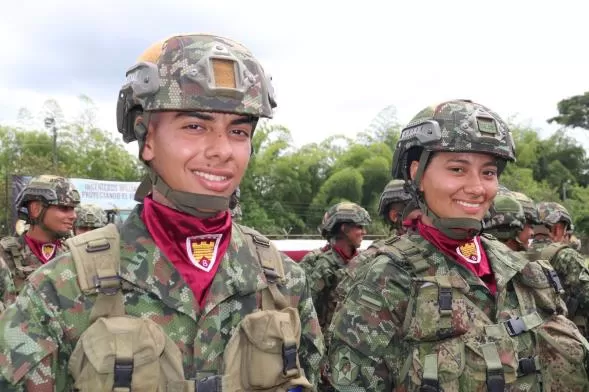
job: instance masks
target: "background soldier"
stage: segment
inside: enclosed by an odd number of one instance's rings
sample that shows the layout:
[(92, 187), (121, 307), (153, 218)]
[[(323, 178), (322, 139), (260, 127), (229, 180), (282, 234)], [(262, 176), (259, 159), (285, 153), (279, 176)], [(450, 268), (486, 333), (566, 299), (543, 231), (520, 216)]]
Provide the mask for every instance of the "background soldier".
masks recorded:
[(485, 232), (494, 236), (514, 251), (524, 251), (528, 249), (528, 245), (534, 233), (532, 225), (526, 221), (526, 219), (523, 208), (519, 201), (513, 195), (507, 194), (496, 195), (491, 208), (489, 216), (485, 220)]
[(70, 236), (76, 216), (74, 209), (80, 202), (80, 196), (73, 184), (63, 177), (48, 175), (44, 175), (33, 178), (17, 197), (16, 206), (20, 219), (30, 226), (27, 231), (17, 237), (5, 237), (0, 240), (0, 300), (7, 306), (14, 301), (16, 295), (20, 292), (27, 277), (36, 269), (67, 250), (62, 240)]
[(532, 259), (548, 260), (558, 275), (566, 294), (566, 302), (568, 310), (568, 317), (574, 321), (582, 332), (587, 336), (588, 332), (587, 323), (587, 317), (589, 313), (589, 270), (582, 255), (573, 249), (566, 243), (561, 242), (566, 232), (572, 225), (572, 219), (565, 207), (555, 202), (542, 202), (537, 205), (540, 224), (534, 227), (534, 239), (528, 257)]
[(320, 360), (324, 351), (322, 337), (302, 268), (281, 255), (267, 238), (252, 229), (232, 223), (228, 200), (241, 181), (249, 163), (254, 128), (261, 117), (271, 118), (276, 105), (270, 80), (249, 50), (235, 41), (209, 34), (176, 35), (150, 47), (127, 72), (127, 80), (118, 94), (117, 125), (126, 142), (138, 140), (140, 158), (147, 164), (148, 178), (142, 182), (135, 197), (141, 201), (118, 231), (112, 224), (70, 239), (71, 251), (31, 275), (19, 297), (0, 319), (0, 390), (132, 390), (183, 391), (250, 390), (281, 391), (292, 389), (313, 390), (318, 378)]
[(404, 188), (405, 181), (398, 179), (392, 179), (385, 187), (379, 201), (379, 206), (378, 210), (379, 214), (389, 226), (393, 235), (401, 235), (405, 233), (405, 229), (403, 227), (403, 215), (407, 206), (412, 199), (410, 194)]
[(82, 204), (76, 208), (76, 220), (74, 226), (74, 234), (77, 235), (105, 226), (107, 224), (108, 220), (106, 213), (100, 206), (93, 204)]

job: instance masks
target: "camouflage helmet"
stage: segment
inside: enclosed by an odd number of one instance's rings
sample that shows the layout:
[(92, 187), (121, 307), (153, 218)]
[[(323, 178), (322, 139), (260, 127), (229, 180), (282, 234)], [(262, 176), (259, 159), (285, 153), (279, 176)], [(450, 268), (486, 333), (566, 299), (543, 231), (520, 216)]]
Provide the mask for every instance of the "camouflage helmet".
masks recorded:
[(525, 216), (523, 207), (513, 194), (502, 194), (496, 196), (493, 202), (493, 205), (489, 212), (489, 216), (485, 218), (485, 231), (490, 233), (503, 240), (514, 239), (520, 231), (524, 228), (525, 222)]
[(570, 215), (566, 208), (560, 204), (555, 202), (541, 202), (537, 204), (539, 220), (542, 224), (548, 227), (551, 227), (557, 223), (561, 222), (565, 223), (567, 229), (572, 226), (572, 220)]
[(512, 193), (518, 202), (522, 205), (524, 212), (526, 222), (530, 224), (536, 225), (541, 224), (539, 217), (537, 208), (534, 201), (528, 196), (520, 192), (513, 191)]
[(409, 175), (408, 171), (411, 160), (420, 160), (420, 155), (409, 158), (409, 152), (415, 149), (429, 153), (436, 152), (477, 152), (490, 154), (504, 161), (515, 161), (515, 145), (510, 131), (506, 124), (496, 113), (480, 104), (467, 100), (453, 100), (438, 105), (425, 108), (416, 115), (402, 131), (396, 147), (393, 159), (393, 178), (405, 179)]
[(107, 214), (101, 207), (94, 204), (80, 204), (76, 209), (76, 213), (77, 217), (74, 226), (77, 228), (99, 228), (105, 226), (108, 222)]
[(152, 45), (139, 57), (138, 62), (127, 71), (125, 83), (120, 90), (117, 108), (117, 126), (126, 142), (144, 138), (144, 133), (136, 134), (135, 117), (143, 112), (162, 111), (212, 111), (247, 115), (256, 118), (262, 117), (271, 118), (276, 104), (271, 79), (264, 71), (261, 65), (247, 48), (232, 40), (218, 36), (203, 34), (175, 35)]
[(45, 206), (49, 206), (53, 205), (57, 206), (76, 207), (80, 202), (80, 197), (79, 193), (71, 182), (64, 177), (51, 175), (41, 175), (32, 179), (19, 194), (16, 199), (16, 207), (18, 211), (19, 218), (29, 222), (28, 203), (32, 201), (41, 201)]
[(341, 202), (331, 206), (324, 215), (322, 222), (319, 228), (322, 236), (328, 239), (332, 237), (333, 231), (337, 225), (344, 223), (352, 223), (361, 226), (367, 226), (371, 223), (371, 219), (367, 211), (356, 203), (348, 202)]
[(401, 204), (404, 206), (409, 203), (412, 199), (411, 195), (406, 191), (404, 187), (405, 181), (398, 179), (393, 179), (386, 185), (380, 197), (379, 203), (378, 210), (379, 215), (383, 217), (387, 222), (391, 223), (388, 215), (391, 205), (396, 203)]

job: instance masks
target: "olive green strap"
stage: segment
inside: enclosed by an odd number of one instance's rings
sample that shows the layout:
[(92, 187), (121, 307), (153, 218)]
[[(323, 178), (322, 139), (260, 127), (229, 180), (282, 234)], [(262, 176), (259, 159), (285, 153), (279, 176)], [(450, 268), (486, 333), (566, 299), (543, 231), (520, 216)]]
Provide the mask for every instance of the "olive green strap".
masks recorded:
[(480, 346), (487, 369), (487, 390), (490, 392), (502, 392), (505, 388), (505, 381), (502, 363), (501, 363), (498, 351), (494, 343), (488, 343)]
[(435, 390), (439, 390), (438, 371), (438, 363), (437, 354), (427, 354), (424, 359), (423, 373), (421, 386), (421, 390), (428, 391)]
[(504, 336), (504, 330), (511, 336), (516, 336), (528, 331), (542, 324), (543, 320), (539, 314), (536, 311), (524, 316), (512, 318), (501, 323), (490, 325), (485, 327), (486, 336), (497, 337)]

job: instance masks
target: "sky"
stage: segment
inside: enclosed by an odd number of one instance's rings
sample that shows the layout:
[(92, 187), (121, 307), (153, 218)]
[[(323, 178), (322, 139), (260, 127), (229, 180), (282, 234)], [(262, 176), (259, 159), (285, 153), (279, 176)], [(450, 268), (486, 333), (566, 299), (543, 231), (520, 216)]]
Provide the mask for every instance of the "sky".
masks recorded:
[[(320, 141), (333, 134), (353, 135), (366, 129), (374, 117), (385, 107), (393, 105), (402, 124), (425, 107), (448, 99), (467, 98), (488, 106), (505, 118), (515, 116), (517, 120), (538, 128), (545, 137), (558, 128), (545, 120), (557, 114), (558, 100), (588, 91), (589, 52), (587, 48), (586, 20), (589, 2), (562, 0), (557, 2), (453, 0), (409, 1), (335, 1), (244, 1), (168, 0), (164, 3), (130, 0), (75, 1), (71, 0), (30, 1), (4, 2), (0, 16), (0, 46), (5, 51), (0, 58), (0, 124), (14, 124), (21, 106), (37, 113), (46, 99), (54, 98), (60, 103), (67, 117), (74, 117), (79, 109), (77, 96), (88, 95), (98, 107), (97, 125), (117, 134), (115, 118), (116, 97), (127, 70), (149, 44), (173, 34), (187, 32), (205, 32), (226, 36), (241, 42), (253, 52), (273, 78), (278, 105), (273, 122), (291, 129), (295, 145)], [(589, 135), (582, 130), (570, 130), (570, 134), (589, 148)]]

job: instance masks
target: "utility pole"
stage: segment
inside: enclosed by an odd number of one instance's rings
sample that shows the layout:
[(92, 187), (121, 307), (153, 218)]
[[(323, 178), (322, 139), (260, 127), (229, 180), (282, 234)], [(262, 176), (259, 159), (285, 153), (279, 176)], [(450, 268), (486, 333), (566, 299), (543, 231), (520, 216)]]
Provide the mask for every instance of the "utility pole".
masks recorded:
[(44, 119), (45, 126), (47, 130), (51, 129), (53, 134), (53, 167), (55, 173), (57, 169), (57, 129), (55, 119), (52, 117), (48, 117)]

